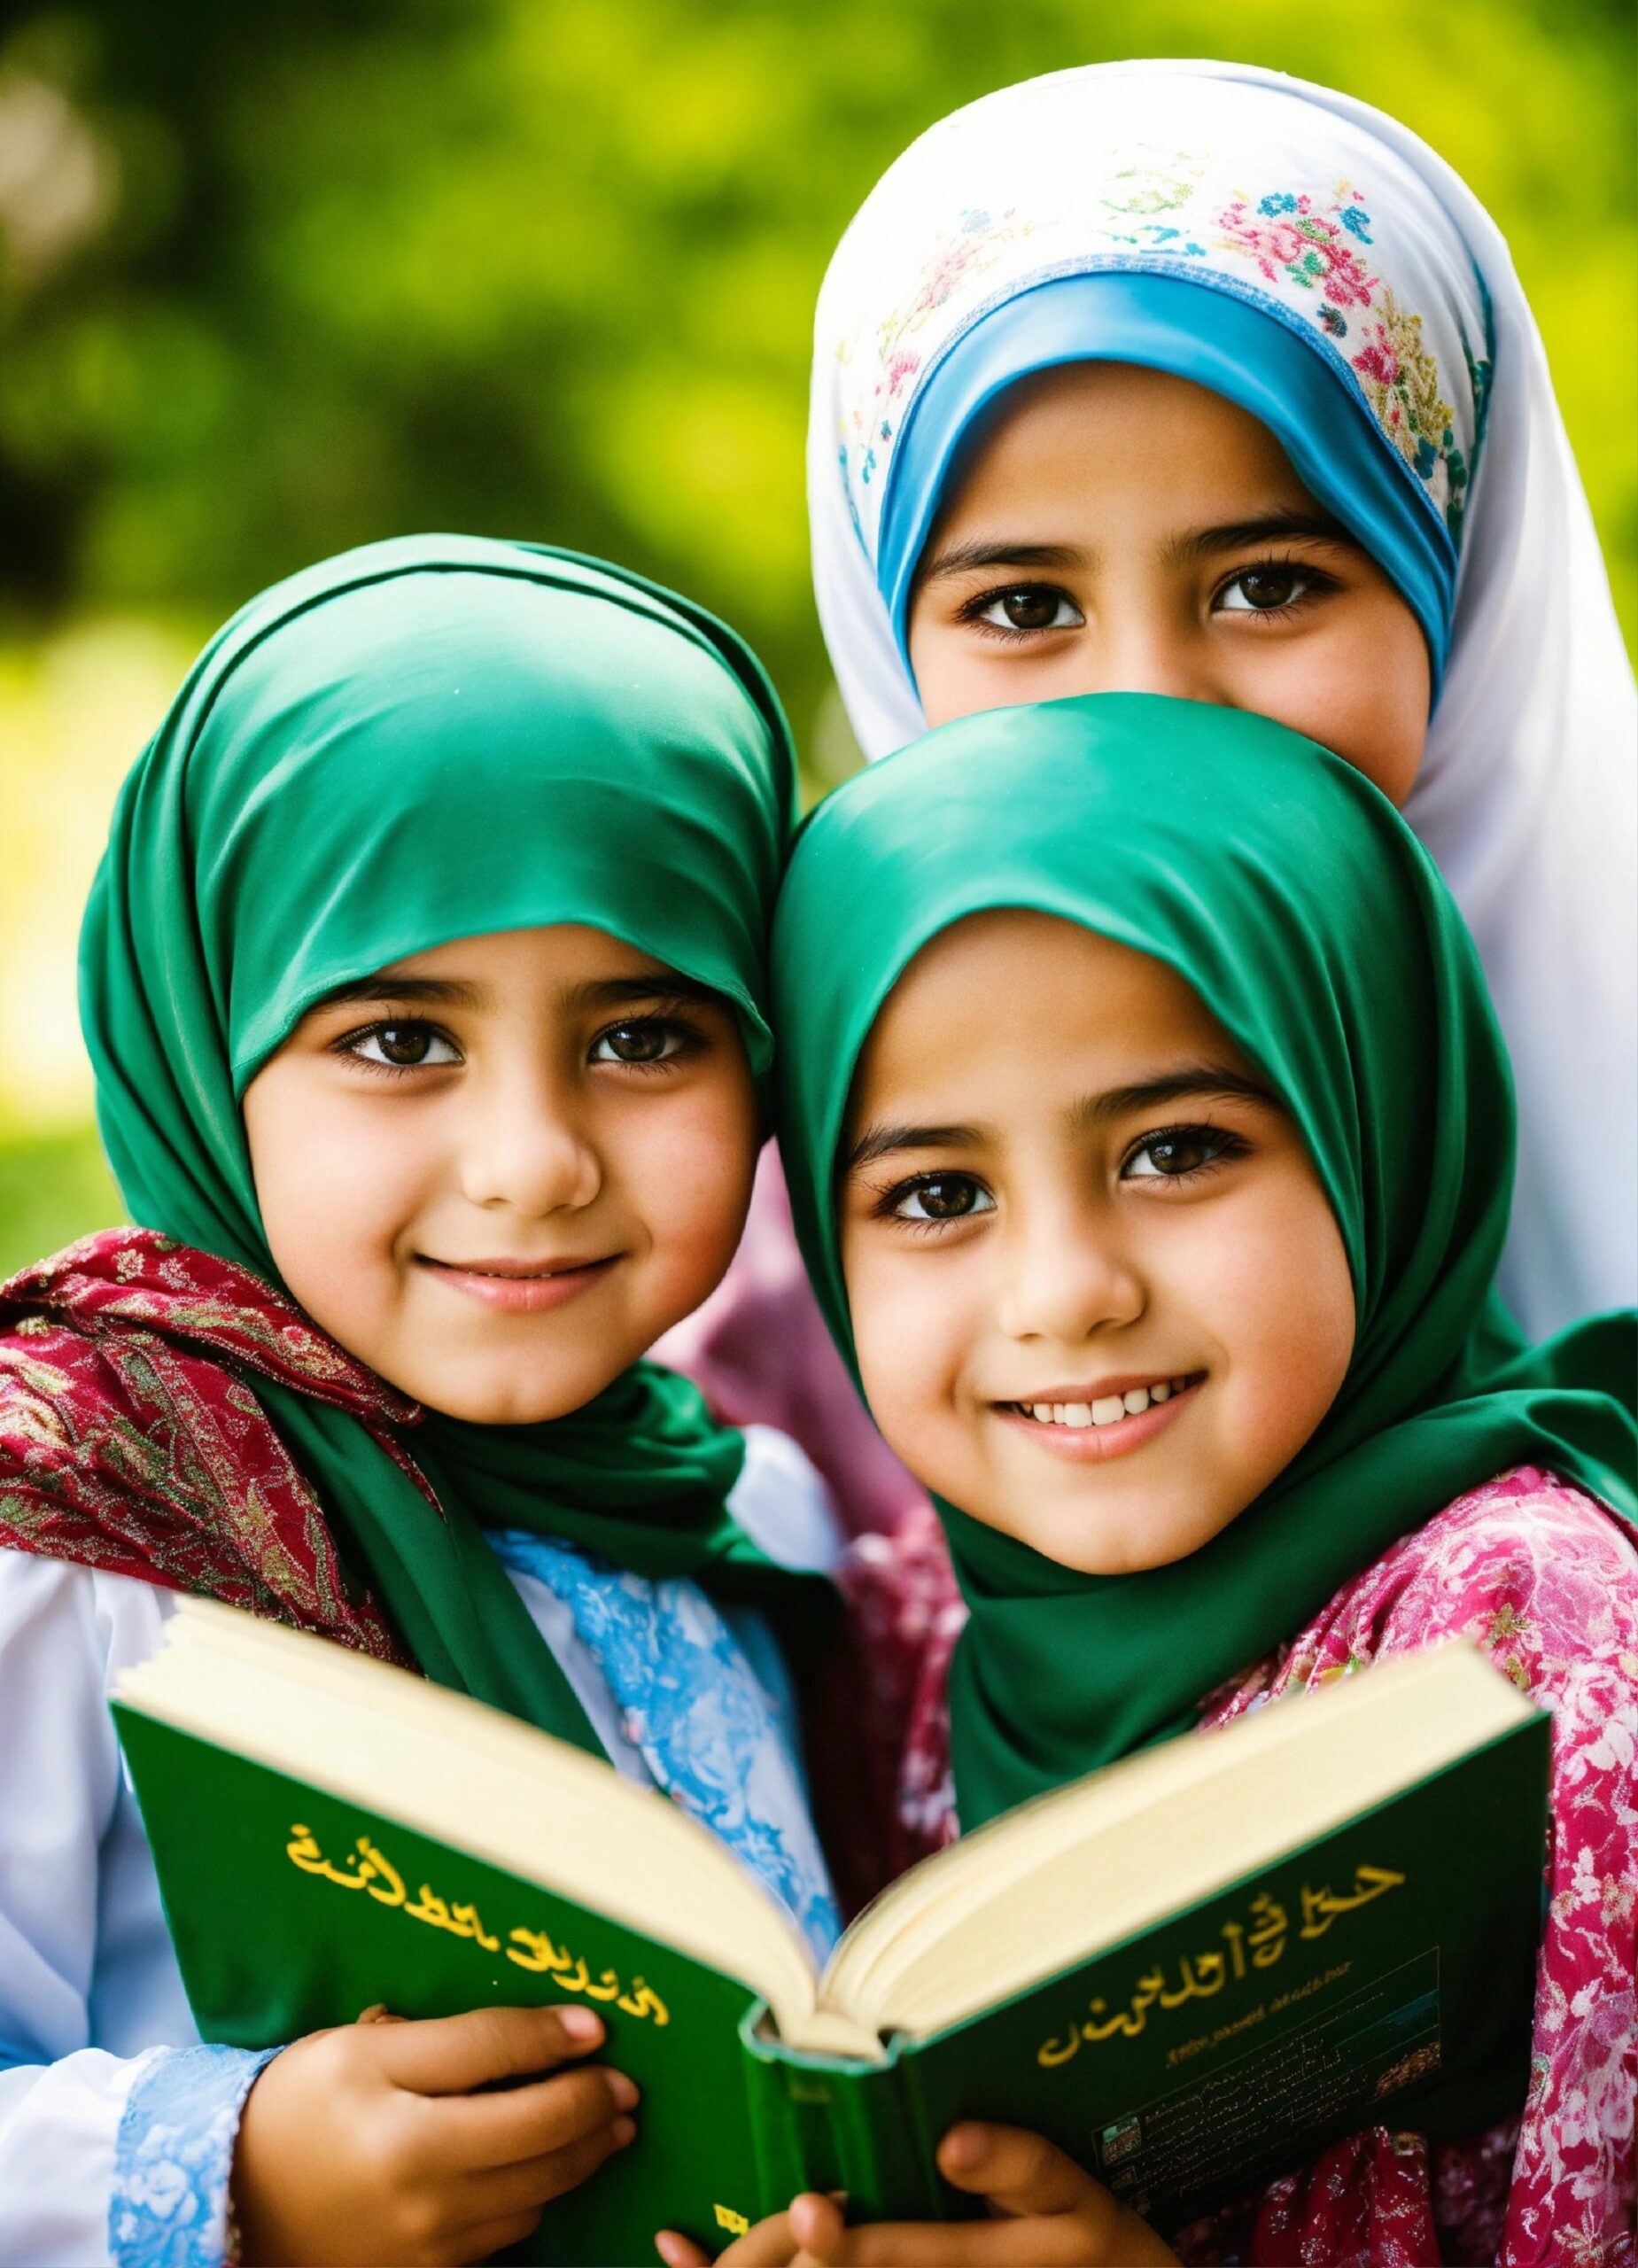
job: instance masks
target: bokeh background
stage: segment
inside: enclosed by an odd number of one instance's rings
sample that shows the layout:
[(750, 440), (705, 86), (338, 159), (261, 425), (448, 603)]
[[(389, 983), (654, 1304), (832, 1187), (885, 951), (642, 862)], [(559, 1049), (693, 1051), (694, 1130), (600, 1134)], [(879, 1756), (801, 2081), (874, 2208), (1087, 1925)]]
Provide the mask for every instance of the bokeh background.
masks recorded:
[(119, 1215), (97, 1147), (74, 1006), (74, 936), (114, 789), (206, 633), (258, 586), (335, 548), (391, 533), (439, 527), (514, 534), (612, 555), (723, 611), (762, 649), (786, 695), (815, 785), (855, 760), (827, 672), (808, 587), (802, 457), (811, 304), (831, 245), (873, 178), (910, 137), (957, 103), (1029, 73), (1122, 55), (1230, 55), (1337, 84), (1404, 117), (1463, 172), (1504, 226), (1539, 315), (1632, 641), (1638, 618), (1634, 30), (1627, 0), (1243, 0), (1230, 12), (1200, 0), (856, 0), (778, 8), (718, 0), (290, 0), (265, 8), (208, 0), (16, 1), (0, 12), (0, 1273)]

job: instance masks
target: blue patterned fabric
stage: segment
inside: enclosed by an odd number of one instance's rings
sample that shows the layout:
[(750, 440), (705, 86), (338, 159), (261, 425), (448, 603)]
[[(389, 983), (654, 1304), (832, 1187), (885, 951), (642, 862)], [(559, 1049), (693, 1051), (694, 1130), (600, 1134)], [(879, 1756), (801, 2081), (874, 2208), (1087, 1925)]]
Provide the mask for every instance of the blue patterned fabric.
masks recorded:
[(772, 1691), (718, 1608), (696, 1584), (682, 1578), (652, 1580), (617, 1569), (589, 1553), (540, 1534), (489, 1530), (488, 1540), (504, 1565), (542, 1581), (571, 1611), (577, 1635), (602, 1672), (629, 1738), (661, 1789), (724, 1841), (794, 1917), (819, 1961), (826, 1958), (841, 1932), (840, 1915), (811, 1821), (787, 1692)]
[(160, 2051), (140, 2074), (131, 2089), (117, 2136), (108, 2224), (109, 2251), (118, 2268), (221, 2268), (232, 2161), (243, 2103), (253, 2079), (277, 2048), (255, 2053), (216, 2045)]

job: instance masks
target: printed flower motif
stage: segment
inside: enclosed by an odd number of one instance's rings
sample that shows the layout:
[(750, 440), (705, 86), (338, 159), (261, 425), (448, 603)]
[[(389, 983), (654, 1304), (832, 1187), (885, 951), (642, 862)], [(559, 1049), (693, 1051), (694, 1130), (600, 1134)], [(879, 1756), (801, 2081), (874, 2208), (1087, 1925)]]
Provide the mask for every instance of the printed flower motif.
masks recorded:
[(889, 400), (895, 400), (921, 366), (920, 354), (900, 349), (886, 359), (878, 393), (885, 393)]
[(919, 287), (904, 311), (888, 317), (878, 330), (877, 346), (881, 369), (875, 390), (876, 397), (893, 402), (920, 368), (920, 356), (904, 347), (904, 341), (974, 276), (990, 264), (1004, 244), (1032, 232), (1031, 224), (1018, 221), (1012, 208), (997, 216), (983, 207), (964, 208), (957, 216), (953, 232), (937, 245)]
[(1316, 211), (1312, 197), (1279, 192), (1265, 196), (1253, 210), (1244, 198), (1235, 198), (1218, 216), (1224, 248), (1251, 258), (1267, 281), (1277, 284), (1282, 276), (1305, 289), (1321, 288), (1327, 300), (1336, 306), (1370, 307), (1377, 279), (1369, 273), (1349, 239), (1363, 235), (1357, 222), (1343, 215), (1357, 214), (1367, 222), (1355, 193), (1339, 187), (1328, 214)]
[(1105, 210), (1121, 215), (1150, 215), (1177, 211), (1190, 201), (1197, 187), (1201, 161), (1179, 153), (1151, 164), (1134, 164), (1115, 173), (1112, 182), (1126, 185), (1119, 194), (1100, 199)]
[(938, 248), (902, 328), (907, 329), (944, 303), (972, 270), (988, 262), (1003, 244), (1029, 230), (1013, 223), (1012, 212), (1002, 214), (998, 222), (987, 210), (964, 210), (958, 217), (955, 237)]
[[(1121, 151), (1119, 164), (1060, 210), (1043, 201), (1023, 220), (1017, 206), (979, 201), (950, 212), (937, 236), (919, 237), (921, 254), (893, 299), (876, 303), (837, 348), (840, 361), (856, 365), (840, 403), (840, 426), (855, 450), (848, 469), (848, 504), (868, 550), (885, 477), (908, 404), (943, 350), (996, 301), (1056, 276), (1128, 263), (1136, 272), (1176, 273), (1195, 267), (1230, 292), (1255, 300), (1266, 295), (1349, 362), (1385, 438), (1403, 457), (1459, 544), (1474, 454), (1482, 434), (1489, 369), (1458, 328), (1455, 351), (1424, 341), (1422, 317), (1399, 304), (1368, 250), (1375, 242), (1371, 200), (1349, 181), (1272, 187), (1258, 194), (1217, 172), (1201, 153), (1136, 143)], [(1457, 350), (1465, 358), (1475, 411), (1470, 432), (1464, 403), (1461, 431), (1442, 391), (1440, 356)], [(1438, 316), (1428, 317), (1433, 338), (1446, 336)], [(1448, 361), (1445, 381), (1461, 377)]]
[[(1380, 2127), (1353, 2136), (1255, 2200), (1235, 2199), (1175, 2240), (1184, 2260), (1304, 2258), (1407, 2264), (1444, 2258), (1634, 2268), (1634, 2101), (1638, 2057), (1633, 1952), (1638, 1879), (1638, 1573), (1622, 1526), (1579, 1491), (1533, 1468), (1519, 1468), (1463, 1495), (1359, 1572), (1304, 1629), (1207, 1700), (1202, 1726), (1216, 1726), (1367, 1662), (1463, 1637), (1509, 1644), (1519, 1680), (1552, 1714), (1553, 1835), (1549, 1872), (1552, 1892), (1541, 1956), (1529, 2080), (1522, 2118), (1389, 2166), (1396, 2145)], [(946, 1689), (949, 1663), (965, 1614), (930, 1508), (920, 1508), (892, 1535), (871, 1535), (852, 1546), (842, 1581), (882, 1678), (881, 1734), (899, 1744), (899, 1809), (907, 1861), (954, 1838)], [(1255, 2234), (1279, 2234), (1281, 2251), (1256, 2249)]]
[(1401, 307), (1391, 289), (1385, 290), (1366, 329), (1364, 345), (1350, 360), (1383, 431), (1442, 504), (1466, 485), (1466, 467), (1456, 446), (1452, 429), (1453, 409), (1441, 394), (1437, 361), (1422, 344), (1422, 317)]

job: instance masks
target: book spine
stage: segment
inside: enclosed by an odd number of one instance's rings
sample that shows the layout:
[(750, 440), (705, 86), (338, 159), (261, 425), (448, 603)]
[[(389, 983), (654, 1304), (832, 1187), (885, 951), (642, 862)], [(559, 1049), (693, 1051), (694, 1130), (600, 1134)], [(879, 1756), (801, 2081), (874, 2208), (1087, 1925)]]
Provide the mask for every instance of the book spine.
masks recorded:
[(801, 2055), (756, 2034), (749, 2025), (741, 2034), (748, 2050), (748, 2094), (763, 2212), (780, 2211), (800, 2192), (845, 2193), (852, 2218), (943, 2219), (950, 2207), (937, 2176), (931, 2144), (921, 2132), (907, 2075), (895, 2055), (880, 2066)]

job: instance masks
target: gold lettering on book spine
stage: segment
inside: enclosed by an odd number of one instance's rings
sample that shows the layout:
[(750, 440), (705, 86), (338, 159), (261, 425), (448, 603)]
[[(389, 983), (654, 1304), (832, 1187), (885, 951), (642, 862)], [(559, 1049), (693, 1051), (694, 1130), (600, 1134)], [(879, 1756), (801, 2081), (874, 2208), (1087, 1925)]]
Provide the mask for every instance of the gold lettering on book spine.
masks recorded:
[[(1037, 2065), (1050, 2070), (1068, 2062), (1084, 2041), (1095, 2045), (1117, 2038), (1136, 2039), (1145, 2031), (1152, 2008), (1170, 2011), (1192, 2000), (1214, 1997), (1230, 1979), (1246, 1976), (1246, 1950), (1256, 1968), (1269, 1968), (1282, 1960), (1291, 1934), (1286, 1908), (1264, 1891), (1249, 1901), (1249, 1926), (1230, 1920), (1219, 1930), (1226, 1950), (1213, 1948), (1179, 1960), (1175, 1985), (1161, 1965), (1151, 1969), (1137, 1980), (1127, 2007), (1112, 2012), (1101, 1996), (1091, 2000), (1085, 2018), (1071, 2023), (1062, 2037), (1047, 2039), (1036, 2050)], [(1352, 1891), (1339, 1895), (1327, 1882), (1316, 1890), (1304, 1882), (1300, 1892), (1302, 1921), (1299, 1937), (1308, 1941), (1324, 1935), (1340, 1916), (1351, 1913), (1404, 1884), (1406, 1876), (1390, 1869), (1363, 1864), (1356, 1867)]]
[[(501, 1949), (501, 1939), (485, 1929), (476, 1905), (469, 1901), (449, 1901), (423, 1881), (411, 1901), (404, 1877), (369, 1837), (361, 1835), (345, 1860), (338, 1866), (326, 1859), (310, 1827), (298, 1822), (291, 1828), (285, 1855), (299, 1869), (349, 1891), (363, 1891), (376, 1901), (400, 1911), (407, 1918), (495, 1953)], [(505, 1958), (528, 1972), (550, 1973), (558, 1989), (613, 2005), (630, 2016), (665, 2026), (671, 2022), (667, 2006), (639, 1974), (627, 1992), (614, 1969), (605, 1968), (595, 1979), (583, 1959), (556, 1946), (546, 1932), (519, 1926), (508, 1932)]]

